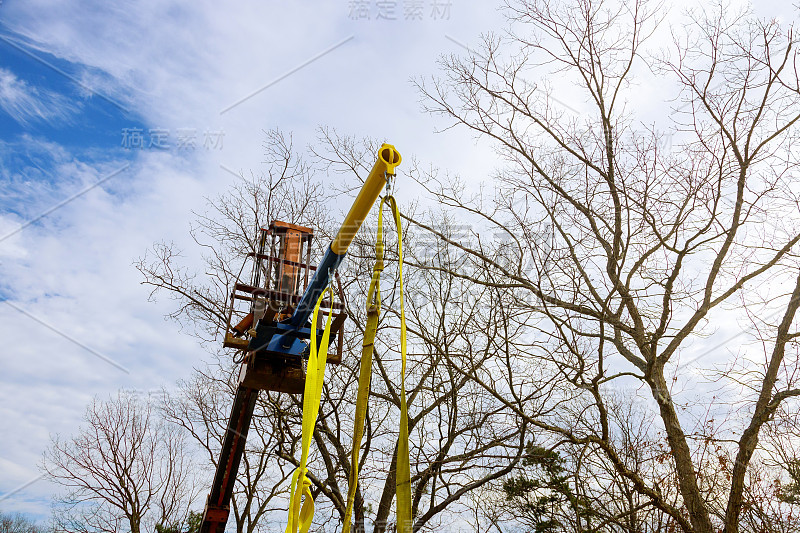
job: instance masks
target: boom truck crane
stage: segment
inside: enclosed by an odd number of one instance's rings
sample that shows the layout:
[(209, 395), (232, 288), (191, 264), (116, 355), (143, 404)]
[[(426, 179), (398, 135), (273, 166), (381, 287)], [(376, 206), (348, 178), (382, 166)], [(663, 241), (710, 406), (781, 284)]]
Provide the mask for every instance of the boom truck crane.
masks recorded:
[[(250, 284), (236, 283), (230, 297), (224, 346), (245, 352), (238, 379), (238, 385), (212, 486), (206, 502), (201, 533), (224, 533), (229, 513), (233, 489), (259, 390), (270, 390), (295, 394), (303, 392), (306, 377), (302, 360), (308, 358), (313, 327), (318, 340), (322, 335), (322, 324), (310, 321), (315, 304), (334, 278), (338, 281), (337, 269), (344, 259), (350, 244), (382, 190), (395, 175), (395, 168), (401, 163), (401, 155), (392, 145), (384, 144), (379, 149), (377, 159), (341, 226), (317, 267), (310, 266), (312, 228), (275, 220), (260, 232), (257, 252), (248, 255), (254, 259)], [(339, 364), (342, 357), (342, 330), (346, 317), (339, 284), (339, 301), (323, 300), (320, 306), (332, 312), (331, 339), (336, 338), (336, 354), (328, 357), (328, 363)], [(249, 305), (249, 311), (237, 324), (237, 304)]]

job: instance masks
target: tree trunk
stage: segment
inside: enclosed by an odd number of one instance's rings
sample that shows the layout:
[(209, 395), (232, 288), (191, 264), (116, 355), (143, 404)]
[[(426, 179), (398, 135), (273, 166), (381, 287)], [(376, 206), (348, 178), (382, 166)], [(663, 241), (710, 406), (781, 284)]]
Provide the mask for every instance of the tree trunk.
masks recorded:
[(374, 533), (383, 533), (387, 530), (388, 520), (396, 490), (397, 447), (395, 447), (390, 467), (384, 487), (383, 493), (377, 511), (374, 527)]
[(661, 417), (664, 424), (672, 456), (674, 460), (678, 478), (680, 492), (689, 514), (689, 519), (694, 531), (685, 533), (714, 533), (708, 510), (701, 494), (697, 481), (697, 475), (686, 438), (673, 405), (666, 382), (663, 376), (663, 366), (656, 364), (649, 373), (648, 380), (654, 397), (659, 407)]

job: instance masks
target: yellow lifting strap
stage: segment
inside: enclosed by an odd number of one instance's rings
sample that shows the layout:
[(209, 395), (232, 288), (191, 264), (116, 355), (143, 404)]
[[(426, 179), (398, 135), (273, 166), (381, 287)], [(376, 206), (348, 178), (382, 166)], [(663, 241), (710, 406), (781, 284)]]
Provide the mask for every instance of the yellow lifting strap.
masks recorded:
[(401, 411), (400, 426), (397, 445), (396, 506), (397, 533), (412, 533), (411, 514), (410, 473), (408, 419), (405, 387), (406, 361), (406, 329), (404, 307), (402, 235), (400, 215), (395, 198), (388, 194), (382, 200), (379, 208), (376, 247), (376, 259), (367, 298), (367, 320), (362, 347), (361, 365), (354, 425), (348, 497), (343, 526), (343, 533), (350, 533), (352, 515), (358, 479), (359, 456), (361, 443), (364, 433), (367, 405), (370, 388), (373, 351), (381, 305), (380, 288), (380, 275), (384, 268), (383, 211), (384, 203), (388, 204), (392, 211), (398, 238), (398, 267), (400, 291), (399, 295), (401, 328), (400, 344), (401, 348)]
[(310, 353), (307, 368), (307, 375), (303, 398), (302, 435), (302, 447), (300, 463), (293, 473), (291, 485), (289, 515), (285, 533), (308, 533), (312, 522), (314, 511), (314, 502), (310, 487), (310, 481), (307, 477), (307, 464), (310, 446), (319, 411), (329, 344), (333, 308), (329, 310), (322, 338), (317, 349), (317, 330), (316, 325), (321, 304), (328, 291), (332, 302), (333, 298), (333, 289), (329, 286), (323, 291), (315, 305), (311, 325)]

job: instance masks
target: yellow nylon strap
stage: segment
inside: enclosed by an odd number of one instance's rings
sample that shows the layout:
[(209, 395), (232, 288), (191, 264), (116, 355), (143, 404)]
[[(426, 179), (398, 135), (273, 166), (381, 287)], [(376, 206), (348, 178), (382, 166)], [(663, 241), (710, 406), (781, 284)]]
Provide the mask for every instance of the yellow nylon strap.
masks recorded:
[(408, 419), (405, 389), (406, 357), (406, 332), (402, 268), (403, 259), (402, 248), (402, 234), (400, 216), (394, 196), (389, 195), (382, 200), (379, 209), (376, 248), (376, 260), (367, 300), (367, 323), (364, 336), (354, 428), (354, 433), (348, 498), (343, 527), (343, 533), (350, 533), (350, 524), (357, 485), (359, 456), (361, 441), (363, 437), (367, 403), (369, 394), (373, 351), (380, 309), (380, 275), (384, 267), (383, 216), (384, 203), (388, 204), (392, 211), (398, 237), (401, 325), (401, 419), (397, 446), (396, 505), (398, 533), (410, 533), (412, 528), (411, 517), (410, 475)]
[(409, 443), (408, 412), (406, 399), (405, 382), (407, 354), (406, 343), (406, 327), (404, 307), (404, 287), (402, 267), (403, 263), (402, 234), (400, 215), (394, 196), (388, 196), (383, 200), (388, 203), (392, 210), (398, 237), (398, 261), (399, 295), (401, 326), (400, 340), (401, 348), (401, 404), (400, 425), (397, 448), (396, 507), (397, 533), (412, 533)]
[(288, 522), (285, 533), (308, 533), (312, 522), (314, 511), (314, 503), (310, 488), (310, 481), (307, 477), (307, 464), (311, 441), (319, 410), (323, 385), (332, 319), (332, 307), (329, 311), (322, 339), (317, 350), (317, 321), (321, 303), (327, 292), (333, 301), (333, 290), (329, 287), (322, 292), (314, 308), (311, 325), (310, 353), (307, 368), (307, 372), (303, 400), (302, 435), (302, 447), (300, 464), (295, 470), (292, 476)]
[(365, 428), (366, 412), (371, 380), (372, 359), (374, 348), (374, 344), (381, 306), (380, 285), (380, 275), (384, 268), (384, 255), (382, 202), (379, 209), (376, 245), (376, 258), (367, 298), (367, 320), (362, 347), (361, 363), (353, 435), (353, 446), (351, 456), (351, 467), (349, 479), (349, 491), (342, 532), (350, 533), (352, 515), (358, 479), (358, 475), (360, 448)]

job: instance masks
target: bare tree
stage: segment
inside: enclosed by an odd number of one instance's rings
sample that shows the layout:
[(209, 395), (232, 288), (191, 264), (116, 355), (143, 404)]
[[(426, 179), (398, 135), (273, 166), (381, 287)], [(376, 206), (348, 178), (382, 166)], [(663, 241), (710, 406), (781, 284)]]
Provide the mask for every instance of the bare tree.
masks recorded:
[[(539, 362), (559, 375), (546, 417), (532, 415), (506, 385), (483, 381), (483, 388), (552, 440), (550, 446), (587, 447), (609, 465), (627, 488), (685, 532), (732, 532), (751, 527), (741, 521), (759, 435), (784, 403), (797, 396), (796, 313), (800, 300), (800, 270), (796, 254), (800, 233), (795, 178), (797, 129), (800, 107), (795, 33), (773, 21), (763, 21), (720, 4), (688, 14), (673, 29), (674, 45), (654, 58), (643, 47), (661, 21), (657, 7), (644, 0), (606, 1), (522, 0), (508, 3), (509, 37), (486, 37), (481, 50), (441, 60), (444, 78), (417, 82), (428, 110), (493, 142), (504, 163), (487, 193), (456, 179), (421, 174), (417, 177), (437, 202), (479, 227), (511, 236), (507, 243), (491, 243), (477, 229), (469, 239), (454, 240), (421, 217), (408, 220), (436, 235), (474, 264), (467, 272), (419, 264), (481, 285), (514, 290), (542, 319), (538, 334), (547, 339), (548, 355)], [(687, 359), (692, 340), (702, 338), (744, 308), (758, 321), (764, 351), (753, 356), (746, 380), (728, 371), (720, 376), (737, 413), (712, 435), (705, 429), (717, 405), (711, 397), (690, 398), (674, 389), (694, 379), (679, 364)], [(650, 391), (650, 406), (665, 434), (670, 465), (674, 469), (678, 501), (652, 472), (626, 460), (608, 393), (614, 388), (634, 390), (643, 385)], [(654, 84), (675, 91), (657, 119), (665, 134), (652, 125), (656, 105), (643, 106), (637, 81), (655, 71)], [(727, 458), (728, 471), (708, 476), (708, 458)], [(564, 105), (561, 94), (569, 94), (579, 111)]]
[(176, 427), (165, 424), (154, 415), (151, 403), (121, 394), (104, 402), (96, 398), (87, 409), (83, 425), (77, 433), (65, 439), (55, 436), (44, 456), (43, 469), (49, 478), (65, 488), (66, 492), (55, 500), (55, 522), (57, 531), (82, 532), (110, 532), (128, 531), (136, 533), (183, 523), (197, 494), (191, 463), (183, 434)]
[[(276, 219), (298, 223), (305, 221), (323, 228), (328, 213), (317, 200), (324, 192), (321, 184), (313, 180), (310, 166), (297, 154), (291, 137), (277, 130), (265, 132), (265, 172), (241, 176), (227, 193), (207, 200), (207, 211), (194, 213), (191, 235), (197, 247), (203, 254), (204, 276), (198, 280), (198, 274), (185, 266), (181, 251), (172, 243), (158, 242), (134, 265), (142, 274), (144, 284), (152, 287), (151, 299), (161, 294), (173, 299), (179, 304), (170, 317), (193, 326), (195, 334), (207, 344), (218, 343), (220, 333), (225, 331), (226, 309), (230, 288), (237, 279), (248, 253), (255, 253), (258, 248), (258, 230)], [(215, 344), (211, 352), (218, 350)]]
[[(414, 528), (437, 530), (447, 523), (477, 526), (469, 520), (466, 500), (511, 472), (523, 456), (527, 439), (533, 437), (525, 420), (482, 387), (487, 383), (514, 394), (530, 413), (538, 412), (553, 375), (539, 370), (535, 363), (541, 344), (530, 336), (534, 329), (531, 308), (517, 305), (513, 288), (496, 285), (471, 283), (470, 277), (487, 275), (485, 268), (467, 260), (444, 241), (412, 226), (404, 228), (404, 244), (410, 360), (415, 372), (406, 387), (413, 387), (409, 394), (419, 405), (410, 402), (412, 435), (412, 483), (417, 483), (413, 495)], [(376, 360), (380, 370), (373, 379), (374, 395), (379, 399), (370, 405), (383, 409), (389, 400), (399, 406), (396, 345), (385, 342), (397, 340), (396, 286), (386, 291), (390, 314), (381, 325)], [(314, 152), (330, 172), (361, 176), (368, 170), (363, 165), (375, 148), (325, 129)], [(356, 239), (350, 256), (358, 265), (348, 265), (348, 270), (356, 269), (355, 279), (367, 279), (371, 265), (374, 230)], [(373, 472), (382, 494), (376, 514), (376, 531), (384, 530), (394, 494), (393, 478), (383, 483), (386, 467)], [(468, 225), (443, 213), (432, 224), (451, 241), (469, 237)], [(349, 312), (360, 326), (365, 321), (363, 309), (351, 305)], [(413, 164), (403, 169), (400, 184), (419, 171)], [(402, 206), (407, 219), (413, 219), (414, 205)], [(361, 292), (353, 301), (363, 302), (366, 296)], [(397, 279), (393, 269), (387, 277)], [(383, 453), (394, 453), (393, 447)]]
[(46, 529), (22, 514), (10, 514), (0, 512), (0, 533), (45, 533)]
[[(248, 434), (248, 442), (243, 454), (240, 474), (237, 478), (231, 503), (237, 533), (248, 533), (270, 530), (264, 527), (263, 518), (274, 511), (287, 509), (284, 499), (292, 469), (274, 453), (279, 438), (273, 428), (273, 421), (281, 416), (272, 412), (270, 407), (272, 401), (281, 401), (267, 393), (262, 394)], [(231, 373), (229, 360), (221, 360), (218, 365), (210, 365), (203, 371), (195, 370), (192, 378), (179, 382), (179, 390), (165, 399), (161, 411), (166, 420), (185, 429), (200, 449), (207, 467), (201, 470), (204, 476), (199, 484), (205, 488), (213, 477), (227, 427), (231, 399), (236, 391), (236, 373)]]
[[(440, 280), (430, 271), (407, 272), (410, 359), (407, 383), (410, 417), (414, 530), (438, 528), (445, 512), (455, 509), (464, 495), (510, 472), (523, 453), (528, 425), (515, 413), (489, 395), (467, 375), (449, 367), (457, 361), (484, 373), (506, 338), (521, 335), (522, 326), (504, 330), (495, 315), (511, 312), (499, 304), (502, 295), (486, 287), (470, 286), (453, 277)], [(148, 284), (177, 298), (180, 306), (174, 317), (195, 322), (208, 340), (223, 332), (224, 287), (237, 277), (235, 267), (254, 246), (255, 227), (275, 217), (315, 227), (321, 246), (333, 232), (328, 206), (334, 198), (324, 196), (314, 183), (322, 171), (343, 178), (337, 182), (343, 191), (360, 183), (376, 153), (377, 143), (337, 136), (333, 131), (323, 131), (321, 144), (314, 152), (316, 174), (295, 154), (284, 135), (268, 134), (268, 150), (281, 156), (269, 159), (267, 173), (246, 178), (229, 193), (211, 201), (210, 214), (199, 217), (195, 235), (208, 252), (205, 279), (183, 272), (171, 247), (160, 247), (155, 260), (144, 260), (138, 265)], [(335, 527), (345, 512), (354, 406), (365, 315), (364, 301), (374, 259), (374, 228), (366, 228), (352, 246), (349, 261), (341, 273), (350, 319), (345, 335), (346, 352), (343, 363), (328, 373), (310, 461), (310, 478), (317, 503), (317, 521), (320, 527)], [(372, 520), (377, 532), (392, 527), (399, 404), (398, 314), (396, 285), (384, 290), (387, 313), (381, 322), (375, 357), (375, 369), (354, 518), (359, 527)], [(253, 455), (271, 461), (274, 469), (283, 464), (296, 464), (300, 437), (301, 398), (262, 393), (257, 415), (265, 417), (265, 434), (278, 440), (273, 450), (271, 441), (254, 443)], [(453, 259), (432, 250), (417, 249), (414, 236), (408, 236), (404, 246), (410, 256), (430, 254), (433, 262), (452, 266)], [(246, 480), (271, 486), (285, 473), (279, 469), (277, 477)], [(176, 413), (169, 418), (202, 420), (199, 416)], [(206, 441), (213, 457), (218, 443), (213, 438)], [(477, 300), (492, 304), (474, 307)], [(391, 265), (386, 279), (392, 279)], [(208, 438), (200, 431), (200, 441)]]
[[(471, 372), (486, 371), (507, 337), (514, 334), (504, 330), (496, 315), (505, 311), (499, 304), (500, 295), (484, 287), (469, 287), (455, 278), (438, 279), (427, 271), (406, 271), (409, 366), (406, 385), (409, 408), (413, 530), (437, 530), (458, 511), (460, 499), (470, 492), (510, 472), (521, 456), (527, 435), (527, 425), (473, 382)], [(368, 425), (359, 473), (359, 500), (376, 503), (371, 517), (376, 532), (384, 531), (392, 525), (399, 404), (400, 406), (397, 284), (384, 290), (387, 315), (379, 324), (374, 361), (376, 370), (372, 380)], [(343, 515), (349, 469), (350, 432), (359, 366), (356, 358), (352, 356), (333, 372), (325, 392), (315, 441), (328, 479), (319, 480), (319, 486), (328, 493), (338, 515)], [(371, 264), (372, 236), (368, 233), (356, 243), (345, 278), (367, 280)], [(357, 329), (352, 338), (360, 342), (367, 316), (362, 304), (366, 299), (363, 284), (353, 284), (348, 312)], [(423, 252), (435, 264), (449, 263), (449, 259), (426, 246), (409, 233), (403, 250), (411, 257)], [(285, 428), (286, 434), (299, 433), (300, 425), (296, 421)], [(361, 524), (366, 513), (356, 506), (356, 523)], [(472, 369), (466, 373), (453, 370), (454, 363)], [(390, 268), (387, 279), (397, 279)]]
[[(256, 253), (258, 229), (277, 219), (297, 223), (310, 223), (325, 219), (326, 214), (314, 200), (321, 192), (321, 186), (312, 180), (310, 166), (296, 153), (290, 136), (276, 130), (265, 132), (265, 171), (241, 177), (227, 193), (207, 201), (207, 210), (195, 214), (191, 234), (203, 255), (204, 275), (199, 277), (182, 264), (182, 253), (171, 243), (158, 243), (135, 265), (143, 275), (143, 283), (153, 287), (151, 298), (163, 294), (178, 301), (178, 308), (169, 316), (180, 323), (190, 325), (212, 356), (212, 362), (201, 369), (195, 369), (191, 377), (180, 382), (178, 392), (167, 398), (162, 407), (162, 414), (168, 421), (184, 428), (199, 448), (203, 460), (206, 480), (200, 484), (207, 489), (211, 482), (227, 427), (230, 404), (235, 393), (240, 361), (219, 347), (226, 328), (226, 308), (230, 289), (240, 275), (248, 253)], [(282, 403), (276, 410), (272, 395), (262, 392), (252, 419), (247, 448), (244, 453), (231, 505), (237, 532), (266, 530), (264, 522), (272, 512), (286, 505), (282, 498), (288, 487), (287, 463), (275, 453), (277, 435), (274, 429), (273, 413), (278, 418), (288, 415), (289, 406)]]

